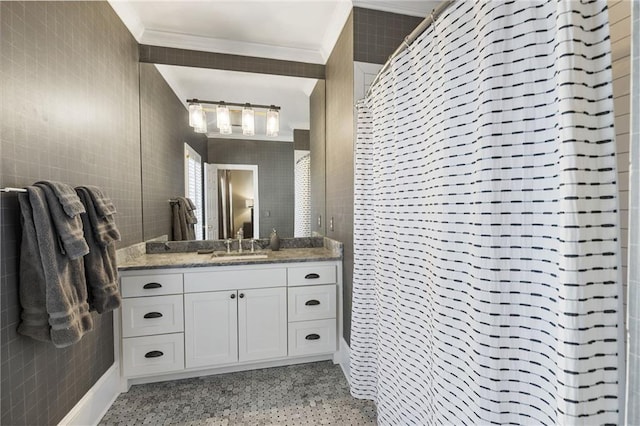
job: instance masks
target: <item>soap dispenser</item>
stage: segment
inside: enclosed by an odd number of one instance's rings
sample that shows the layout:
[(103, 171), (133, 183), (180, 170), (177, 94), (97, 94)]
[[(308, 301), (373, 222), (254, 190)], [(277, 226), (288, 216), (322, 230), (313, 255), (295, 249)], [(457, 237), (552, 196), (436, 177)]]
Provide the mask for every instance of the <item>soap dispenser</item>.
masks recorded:
[(276, 229), (273, 229), (270, 235), (270, 249), (273, 251), (278, 251), (280, 248), (280, 239), (276, 231)]

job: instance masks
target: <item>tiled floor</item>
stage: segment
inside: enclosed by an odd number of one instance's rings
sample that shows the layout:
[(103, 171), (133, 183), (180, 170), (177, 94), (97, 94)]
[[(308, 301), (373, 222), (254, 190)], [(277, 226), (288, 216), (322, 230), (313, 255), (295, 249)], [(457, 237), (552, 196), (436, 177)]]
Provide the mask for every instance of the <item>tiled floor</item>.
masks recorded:
[(375, 407), (371, 401), (358, 400), (350, 396), (347, 383), (339, 367), (328, 361), (219, 375), (152, 384), (132, 386), (129, 392), (120, 395), (101, 421), (100, 425), (165, 425), (169, 424), (194, 425), (375, 425)]

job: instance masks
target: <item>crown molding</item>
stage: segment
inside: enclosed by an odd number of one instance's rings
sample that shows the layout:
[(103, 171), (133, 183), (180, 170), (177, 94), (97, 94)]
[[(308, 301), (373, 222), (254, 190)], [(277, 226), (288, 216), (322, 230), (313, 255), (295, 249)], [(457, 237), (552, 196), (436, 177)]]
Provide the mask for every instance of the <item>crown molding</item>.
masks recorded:
[(140, 43), (150, 45), (227, 54), (257, 57), (319, 64), (324, 62), (321, 54), (317, 50), (284, 47), (265, 44), (253, 43), (206, 37), (176, 33), (153, 30), (144, 30), (142, 36)]
[[(392, 1), (382, 1), (360, 0), (352, 0), (354, 7), (369, 9), (392, 13), (405, 15), (424, 18), (428, 15), (431, 10), (438, 5), (434, 6), (426, 12), (408, 7), (404, 7)], [(440, 3), (437, 1), (432, 1), (432, 3)]]
[(351, 0), (340, 0), (332, 15), (329, 25), (325, 31), (320, 50), (320, 54), (322, 58), (322, 63), (326, 65), (329, 58), (347, 20), (352, 10), (352, 4)]
[(128, 1), (114, 0), (108, 0), (109, 4), (127, 28), (138, 43), (140, 43), (144, 32), (145, 32), (145, 28), (138, 14)]

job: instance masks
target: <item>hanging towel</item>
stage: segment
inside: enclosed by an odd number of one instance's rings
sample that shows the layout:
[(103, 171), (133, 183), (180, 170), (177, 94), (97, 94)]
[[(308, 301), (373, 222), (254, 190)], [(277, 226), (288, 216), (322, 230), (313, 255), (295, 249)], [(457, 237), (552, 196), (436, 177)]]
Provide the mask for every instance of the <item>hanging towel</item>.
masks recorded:
[(93, 186), (85, 185), (81, 187), (88, 190), (94, 205), (98, 217), (105, 218), (112, 215), (116, 213), (116, 209), (111, 199), (107, 197), (99, 187)]
[(113, 219), (105, 225), (105, 218), (99, 217), (89, 189), (85, 187), (78, 187), (76, 190), (81, 201), (85, 207), (86, 213), (81, 214), (85, 238), (91, 251), (84, 258), (84, 264), (88, 295), (88, 301), (90, 309), (102, 314), (113, 310), (119, 307), (121, 303), (121, 297), (119, 291), (114, 239), (109, 243), (103, 244), (104, 239), (100, 237), (105, 233), (112, 237), (113, 231), (118, 232)]
[(40, 181), (35, 184), (36, 186), (45, 185), (52, 189), (59, 201), (65, 213), (71, 218), (73, 218), (77, 215), (85, 211), (83, 206), (77, 196), (74, 189), (69, 185), (55, 181)]
[[(64, 206), (57, 195), (56, 191), (51, 185), (44, 183), (36, 183), (35, 186), (42, 189), (46, 197), (50, 216), (53, 222), (54, 228), (59, 240), (63, 253), (67, 255), (70, 259), (75, 259), (80, 258), (89, 252), (89, 248), (85, 240), (79, 213), (86, 212), (73, 188), (65, 184), (57, 183), (56, 187), (61, 188), (66, 187), (71, 188), (74, 192), (75, 198), (82, 208), (74, 210), (79, 211), (77, 215), (71, 216), (67, 215), (64, 210)], [(75, 205), (76, 201), (69, 195), (65, 191), (65, 202), (69, 205)]]
[(173, 239), (177, 241), (182, 240), (191, 240), (195, 239), (195, 231), (194, 226), (197, 222), (197, 218), (195, 214), (196, 205), (188, 198), (184, 197), (177, 197), (177, 202), (172, 204), (173, 230)]
[[(93, 328), (93, 322), (89, 311), (83, 261), (80, 257), (72, 258), (67, 250), (62, 251), (51, 208), (59, 214), (62, 208), (58, 199), (54, 194), (53, 206), (47, 203), (51, 197), (46, 195), (47, 186), (27, 186), (27, 194), (21, 194), (19, 199), (23, 214), (23, 239), (28, 240), (23, 246), (24, 250), (21, 254), (20, 298), (23, 308), (23, 323), (18, 327), (19, 332), (38, 340), (51, 340), (56, 347), (66, 347), (80, 340), (82, 336)], [(48, 319), (48, 326), (42, 322), (45, 312)]]
[[(121, 240), (121, 236), (116, 226), (115, 221), (112, 215), (116, 212), (115, 206), (109, 198), (104, 194), (100, 188), (93, 186), (82, 186), (75, 189), (80, 197), (80, 189), (84, 190), (89, 197), (88, 199), (82, 201), (84, 206), (88, 214), (89, 204), (91, 204), (93, 212), (90, 217), (90, 221), (92, 225), (93, 233), (97, 242), (104, 247)], [(85, 229), (85, 240), (86, 238), (86, 225), (83, 218), (83, 222)]]
[(18, 193), (18, 199), (21, 213), (22, 235), (19, 271), (20, 284), (19, 289), (20, 302), (22, 307), (21, 320), (17, 331), (21, 334), (31, 337), (39, 341), (50, 341), (51, 337), (46, 306), (46, 289), (44, 271), (39, 252), (36, 230), (33, 220), (33, 214), (28, 193)]

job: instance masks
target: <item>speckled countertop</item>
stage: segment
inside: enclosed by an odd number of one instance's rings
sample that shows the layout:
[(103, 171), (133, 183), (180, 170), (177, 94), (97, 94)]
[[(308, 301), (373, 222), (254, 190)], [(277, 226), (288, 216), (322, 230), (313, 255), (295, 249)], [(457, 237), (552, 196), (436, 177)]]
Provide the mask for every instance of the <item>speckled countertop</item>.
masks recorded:
[(222, 257), (215, 257), (211, 254), (199, 254), (193, 252), (146, 254), (128, 260), (118, 265), (121, 271), (166, 268), (183, 268), (240, 265), (246, 265), (280, 263), (309, 262), (338, 260), (342, 259), (341, 250), (333, 250), (323, 247), (314, 247), (312, 248), (286, 248), (278, 251), (260, 250), (255, 254), (266, 254), (268, 258), (256, 258), (226, 259)]

